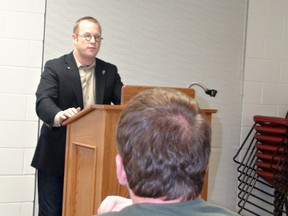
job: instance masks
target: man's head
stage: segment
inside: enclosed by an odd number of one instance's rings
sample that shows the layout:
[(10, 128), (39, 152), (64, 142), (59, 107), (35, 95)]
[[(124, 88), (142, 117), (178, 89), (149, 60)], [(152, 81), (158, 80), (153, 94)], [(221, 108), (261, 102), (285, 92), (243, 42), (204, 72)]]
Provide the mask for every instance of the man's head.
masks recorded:
[(201, 111), (194, 99), (183, 93), (175, 90), (169, 89), (154, 88), (140, 93), (129, 102), (121, 115), (118, 125), (116, 141), (119, 154), (116, 159), (117, 167), (117, 174), (120, 183), (126, 184), (133, 193), (139, 197), (154, 198), (159, 198), (163, 200), (189, 200), (198, 197), (202, 189), (206, 169), (210, 154), (210, 143), (211, 131), (209, 123), (204, 115)]
[(99, 50), (102, 38), (101, 35), (101, 28), (100, 24), (95, 18), (91, 17), (83, 17), (76, 21), (73, 31), (73, 33), (72, 37), (74, 44), (74, 52), (79, 60), (79, 61), (89, 59), (93, 61)]

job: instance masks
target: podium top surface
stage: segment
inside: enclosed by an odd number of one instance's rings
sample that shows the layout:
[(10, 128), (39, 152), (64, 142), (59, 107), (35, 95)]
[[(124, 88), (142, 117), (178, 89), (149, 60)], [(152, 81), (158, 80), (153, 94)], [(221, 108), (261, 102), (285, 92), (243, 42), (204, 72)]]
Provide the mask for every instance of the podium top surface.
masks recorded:
[[(101, 105), (97, 104), (91, 105), (87, 107), (80, 112), (78, 113), (74, 116), (66, 120), (63, 124), (64, 126), (69, 124), (84, 116), (92, 111), (96, 109), (107, 109), (111, 110), (112, 109), (117, 110), (121, 110), (122, 111), (130, 100), (136, 95), (142, 91), (154, 88), (169, 88), (179, 90), (193, 98), (195, 98), (195, 93), (194, 89), (190, 88), (169, 87), (155, 86), (147, 86), (129, 85), (125, 85), (122, 87), (121, 98), (121, 105)], [(201, 110), (207, 114), (217, 113), (216, 112), (218, 111), (214, 109), (203, 109)]]
[(122, 111), (125, 107), (121, 105), (107, 105), (93, 104), (88, 106), (84, 109), (82, 110), (74, 116), (70, 118), (63, 122), (64, 127), (65, 126), (81, 118), (94, 110), (98, 109), (99, 110), (115, 110)]

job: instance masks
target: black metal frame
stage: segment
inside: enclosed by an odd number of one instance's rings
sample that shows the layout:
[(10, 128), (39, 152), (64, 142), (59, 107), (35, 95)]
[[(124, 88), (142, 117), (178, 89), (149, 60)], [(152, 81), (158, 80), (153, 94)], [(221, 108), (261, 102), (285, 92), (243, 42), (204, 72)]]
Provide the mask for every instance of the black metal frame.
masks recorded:
[[(238, 164), (237, 170), (239, 174), (238, 177), (238, 199), (239, 197), (238, 205), (239, 209), (238, 214), (243, 213), (246, 211), (257, 216), (262, 216), (265, 214), (279, 216), (285, 213), (287, 216), (288, 202), (287, 194), (288, 196), (288, 153), (287, 149), (288, 141), (287, 143), (288, 135), (288, 119), (263, 116), (264, 121), (262, 122), (257, 122), (262, 116), (254, 116), (254, 124), (248, 133), (243, 143), (232, 160)], [(269, 181), (259, 174), (258, 170), (260, 169), (255, 163), (260, 160), (256, 155), (257, 152), (262, 152), (255, 147), (257, 142), (259, 145), (259, 140), (257, 140), (255, 135), (261, 133), (254, 128), (262, 125), (277, 127), (286, 128), (284, 134), (272, 134), (272, 136), (281, 136), (281, 143), (278, 144), (277, 149), (273, 154), (272, 158), (269, 163), (269, 167), (273, 174), (273, 182)]]

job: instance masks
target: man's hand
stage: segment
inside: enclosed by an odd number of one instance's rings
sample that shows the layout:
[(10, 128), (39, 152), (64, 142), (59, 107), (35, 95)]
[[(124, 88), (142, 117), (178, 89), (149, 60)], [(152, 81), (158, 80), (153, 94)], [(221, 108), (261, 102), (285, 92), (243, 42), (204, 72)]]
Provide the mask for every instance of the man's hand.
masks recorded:
[(59, 115), (59, 123), (61, 124), (67, 119), (73, 116), (79, 112), (80, 112), (81, 108), (80, 107), (76, 108), (72, 107), (60, 112)]
[(98, 209), (97, 214), (107, 213), (108, 212), (115, 211), (119, 211), (128, 206), (132, 205), (132, 200), (130, 199), (119, 196), (107, 196), (102, 202), (100, 205), (100, 207)]

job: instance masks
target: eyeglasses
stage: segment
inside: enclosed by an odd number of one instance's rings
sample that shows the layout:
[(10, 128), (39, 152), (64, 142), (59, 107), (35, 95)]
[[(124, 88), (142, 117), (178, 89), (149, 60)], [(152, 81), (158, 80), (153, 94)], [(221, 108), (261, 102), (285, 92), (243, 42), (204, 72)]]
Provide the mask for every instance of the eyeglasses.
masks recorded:
[(89, 34), (82, 35), (76, 34), (80, 37), (83, 38), (87, 41), (91, 41), (91, 40), (93, 37), (96, 42), (100, 42), (103, 38), (99, 35), (97, 35), (93, 36)]

